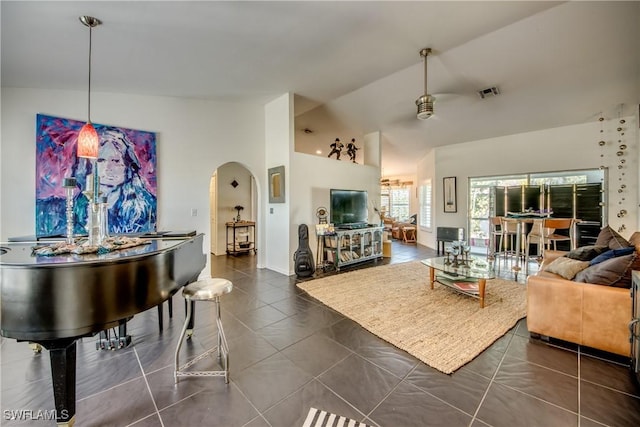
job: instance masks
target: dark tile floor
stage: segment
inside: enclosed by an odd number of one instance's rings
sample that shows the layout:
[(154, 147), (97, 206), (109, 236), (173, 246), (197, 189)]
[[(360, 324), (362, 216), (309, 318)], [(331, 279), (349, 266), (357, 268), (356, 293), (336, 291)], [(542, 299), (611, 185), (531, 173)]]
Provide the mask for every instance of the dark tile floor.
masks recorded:
[[(231, 351), (231, 382), (226, 386), (221, 378), (183, 378), (175, 386), (172, 374), (173, 353), (181, 327), (182, 297), (174, 296), (175, 318), (166, 320), (163, 333), (158, 332), (156, 309), (134, 317), (129, 325), (134, 344), (118, 351), (96, 351), (93, 337), (78, 342), (77, 393), (77, 426), (196, 426), (301, 427), (310, 406), (379, 426), (391, 427), (428, 426), (560, 426), (640, 426), (640, 392), (623, 360), (566, 344), (529, 340), (525, 319), (470, 363), (451, 375), (442, 374), (383, 341), (296, 290), (295, 278), (255, 268), (255, 256), (224, 257), (212, 257), (212, 275), (231, 279), (235, 290), (222, 299), (223, 320)], [(33, 354), (27, 344), (3, 339), (1, 345), (1, 425), (54, 426), (53, 421), (9, 421), (11, 411), (22, 410), (40, 411), (53, 408), (48, 352)], [(209, 347), (216, 339), (211, 304), (198, 303), (195, 337), (182, 348), (186, 358)], [(396, 263), (435, 256), (433, 249), (393, 242), (393, 259), (383, 261)]]

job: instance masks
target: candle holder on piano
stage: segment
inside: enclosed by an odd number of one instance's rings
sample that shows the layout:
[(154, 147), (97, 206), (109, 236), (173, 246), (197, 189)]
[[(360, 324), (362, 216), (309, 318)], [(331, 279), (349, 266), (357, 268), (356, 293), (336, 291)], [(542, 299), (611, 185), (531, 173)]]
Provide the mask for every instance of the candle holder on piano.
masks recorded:
[(66, 244), (73, 244), (74, 242), (73, 232), (74, 222), (74, 197), (73, 193), (77, 183), (76, 178), (72, 177), (68, 178), (65, 178), (63, 182), (63, 187), (65, 188), (66, 204)]
[(87, 244), (90, 246), (100, 246), (108, 236), (108, 228), (107, 219), (108, 215), (106, 198), (102, 198), (99, 189), (99, 177), (97, 171), (97, 162), (93, 161), (93, 171), (96, 173), (87, 175), (86, 189), (83, 193), (89, 200), (87, 207), (87, 222), (88, 240)]
[(98, 224), (99, 226), (98, 217), (98, 204), (92, 201), (93, 195), (93, 191), (86, 191), (82, 193), (90, 200), (87, 206), (87, 222), (86, 227), (88, 234), (88, 239), (87, 244), (90, 246), (98, 246)]

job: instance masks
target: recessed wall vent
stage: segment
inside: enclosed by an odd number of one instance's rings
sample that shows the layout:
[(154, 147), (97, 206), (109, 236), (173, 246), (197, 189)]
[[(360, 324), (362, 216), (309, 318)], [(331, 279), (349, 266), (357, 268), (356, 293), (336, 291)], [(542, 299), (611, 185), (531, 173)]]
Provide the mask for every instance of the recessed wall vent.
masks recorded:
[(478, 91), (480, 98), (484, 99), (484, 98), (496, 96), (500, 94), (500, 92), (498, 88), (496, 86), (484, 89)]

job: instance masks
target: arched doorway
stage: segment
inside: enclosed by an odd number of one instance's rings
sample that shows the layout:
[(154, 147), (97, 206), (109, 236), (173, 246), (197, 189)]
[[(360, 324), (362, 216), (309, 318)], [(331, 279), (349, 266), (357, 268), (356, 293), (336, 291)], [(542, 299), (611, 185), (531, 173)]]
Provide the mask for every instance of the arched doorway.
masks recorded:
[[(241, 220), (255, 221), (257, 226), (258, 211), (256, 182), (252, 173), (242, 164), (235, 162), (229, 162), (222, 165), (212, 174), (210, 184), (210, 218), (211, 234), (210, 251), (212, 255), (226, 255), (227, 244), (226, 239), (226, 223), (237, 219), (238, 213)], [(239, 210), (235, 207), (243, 207)]]

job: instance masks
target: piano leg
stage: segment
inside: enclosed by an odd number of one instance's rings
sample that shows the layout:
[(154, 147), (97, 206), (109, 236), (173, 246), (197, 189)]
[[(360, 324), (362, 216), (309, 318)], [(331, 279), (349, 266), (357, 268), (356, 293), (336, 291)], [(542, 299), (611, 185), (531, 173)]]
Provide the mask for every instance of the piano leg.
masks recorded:
[(163, 330), (163, 303), (160, 303), (157, 307), (158, 312), (159, 330), (161, 333)]
[(72, 427), (75, 423), (76, 401), (76, 343), (75, 339), (63, 339), (42, 343), (42, 345), (49, 350), (51, 367), (56, 416), (56, 421), (58, 426)]
[[(159, 331), (162, 332), (163, 330), (163, 303), (162, 303), (157, 306), (159, 323)], [(169, 318), (171, 319), (173, 314), (172, 303), (172, 294), (167, 301), (168, 303)]]

